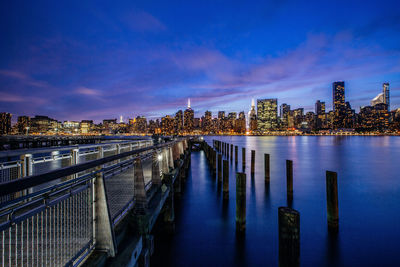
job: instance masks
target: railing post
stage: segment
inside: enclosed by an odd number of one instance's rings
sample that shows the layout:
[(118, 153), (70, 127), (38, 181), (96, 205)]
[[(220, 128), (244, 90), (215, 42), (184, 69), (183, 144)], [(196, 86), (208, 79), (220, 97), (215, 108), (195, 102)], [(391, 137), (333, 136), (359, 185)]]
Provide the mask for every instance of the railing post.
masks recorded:
[(106, 191), (106, 187), (104, 179), (103, 172), (100, 172), (95, 175), (94, 186), (95, 184), (95, 226), (96, 250), (102, 250), (107, 251), (109, 256), (113, 257), (117, 254), (117, 249), (115, 237), (113, 229), (112, 221), (109, 210)]
[(21, 156), (22, 165), (21, 172), (21, 176), (24, 177), (33, 175), (33, 169), (32, 158), (32, 154), (25, 154)]
[(174, 166), (174, 161), (173, 157), (172, 148), (170, 145), (168, 148), (168, 161), (169, 165), (168, 163), (169, 168), (172, 168), (173, 170)]

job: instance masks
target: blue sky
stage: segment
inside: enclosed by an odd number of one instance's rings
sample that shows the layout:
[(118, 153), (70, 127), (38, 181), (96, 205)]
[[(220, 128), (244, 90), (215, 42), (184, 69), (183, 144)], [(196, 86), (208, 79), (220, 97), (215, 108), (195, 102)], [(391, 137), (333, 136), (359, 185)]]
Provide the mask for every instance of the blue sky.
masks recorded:
[(302, 107), (312, 111), (317, 98), (332, 106), (332, 81), (341, 80), (346, 81), (346, 98), (357, 111), (379, 93), (383, 82), (390, 82), (392, 109), (400, 107), (400, 3), (396, 1), (277, 1), (62, 1), (3, 1), (0, 5), (0, 110), (19, 115), (47, 115), (62, 120), (100, 119), (144, 115), (150, 118), (163, 116), (184, 108), (190, 96), (196, 116), (201, 116), (207, 108), (215, 115), (218, 110), (235, 111), (248, 111), (252, 98), (278, 98), (278, 104), (289, 103), (293, 108)]

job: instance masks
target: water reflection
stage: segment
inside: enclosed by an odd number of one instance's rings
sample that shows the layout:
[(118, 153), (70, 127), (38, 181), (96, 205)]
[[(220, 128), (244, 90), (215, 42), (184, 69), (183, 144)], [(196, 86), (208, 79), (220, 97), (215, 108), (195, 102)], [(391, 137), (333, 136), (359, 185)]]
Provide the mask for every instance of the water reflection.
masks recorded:
[[(242, 170), (241, 166), (234, 165), (234, 156), (230, 165), (229, 200), (223, 200), (221, 186), (209, 170), (203, 153), (192, 153), (191, 175), (188, 179), (187, 189), (183, 195), (177, 223), (177, 234), (171, 240), (156, 240), (156, 256), (170, 261), (162, 260), (162, 266), (205, 266), (257, 266), (261, 265), (278, 266), (278, 239), (277, 210), (279, 206), (292, 206), (301, 213), (301, 266), (350, 266), (391, 265), (396, 262), (400, 229), (396, 222), (400, 220), (400, 208), (398, 204), (400, 193), (400, 182), (398, 178), (400, 166), (397, 162), (400, 155), (400, 140), (396, 137), (350, 137), (346, 136), (298, 137), (254, 137), (234, 136), (232, 137), (205, 137), (210, 144), (212, 139), (218, 139), (238, 146), (239, 164), (241, 165), (241, 147), (246, 146), (246, 156), (249, 161), (252, 149), (256, 150), (256, 171), (254, 177), (250, 173), (250, 161), (245, 168), (247, 176), (247, 222), (245, 235), (237, 235), (235, 229), (235, 210), (236, 206), (235, 173)], [(338, 172), (340, 232), (336, 235), (327, 231), (325, 174), (326, 169)], [(293, 199), (287, 198), (286, 189), (286, 159), (293, 159)], [(264, 171), (264, 153), (270, 153), (270, 182), (265, 182)], [(166, 258), (165, 253), (174, 255)]]

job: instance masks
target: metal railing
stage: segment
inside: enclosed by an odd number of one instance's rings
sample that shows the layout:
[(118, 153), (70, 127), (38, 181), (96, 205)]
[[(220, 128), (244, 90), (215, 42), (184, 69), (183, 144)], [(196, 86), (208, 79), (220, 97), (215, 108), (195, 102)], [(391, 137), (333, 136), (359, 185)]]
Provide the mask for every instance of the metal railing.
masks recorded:
[[(124, 152), (131, 151), (139, 148), (148, 147), (154, 143), (150, 140), (143, 140), (139, 141), (125, 141), (92, 145), (88, 145), (65, 147), (58, 147), (43, 149), (31, 150), (26, 153), (18, 155), (18, 151), (13, 151), (13, 155), (18, 157), (21, 159), (7, 162), (0, 162), (0, 183), (32, 175), (36, 175), (60, 168), (74, 165), (80, 163), (91, 161), (96, 159), (118, 154)], [(8, 200), (8, 198), (0, 198), (0, 203)], [(34, 151), (37, 151), (38, 155), (35, 158)], [(51, 154), (43, 156), (42, 153)]]
[[(0, 182), (0, 197), (6, 200), (0, 204), (0, 266), (78, 266), (95, 249), (107, 250), (110, 255), (114, 255), (116, 250), (114, 232), (115, 228), (135, 205), (135, 180), (141, 178), (147, 192), (152, 187), (154, 178), (161, 179), (160, 174), (166, 171), (164, 166), (170, 166), (171, 162), (180, 155), (187, 146), (187, 140), (179, 140), (161, 145), (136, 149), (109, 156), (40, 174), (22, 178)], [(134, 165), (143, 175), (136, 177), (134, 173)], [(55, 155), (56, 160), (63, 160), (63, 156)]]

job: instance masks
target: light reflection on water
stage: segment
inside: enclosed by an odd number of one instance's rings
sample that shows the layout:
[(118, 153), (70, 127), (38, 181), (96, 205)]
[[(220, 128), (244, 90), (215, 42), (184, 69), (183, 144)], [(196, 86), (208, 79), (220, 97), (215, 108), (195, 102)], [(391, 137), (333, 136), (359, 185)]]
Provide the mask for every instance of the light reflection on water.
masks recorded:
[[(169, 266), (218, 266), (225, 265), (250, 266), (259, 265), (278, 266), (278, 238), (277, 207), (286, 205), (286, 174), (285, 159), (293, 159), (294, 177), (293, 186), (294, 190), (293, 205), (301, 214), (301, 265), (306, 266), (394, 265), (397, 263), (398, 243), (400, 236), (400, 208), (399, 204), (400, 190), (399, 172), (400, 142), (399, 137), (373, 137), (335, 136), (319, 137), (314, 136), (284, 137), (204, 137), (211, 144), (214, 138), (239, 146), (239, 160), (237, 168), (232, 160), (230, 167), (230, 198), (228, 202), (224, 202), (216, 180), (212, 178), (203, 152), (192, 152), (191, 174), (187, 181), (181, 201), (177, 201), (176, 214), (176, 232), (174, 236), (157, 236), (155, 241), (156, 253), (152, 260), (156, 265)], [(238, 240), (235, 234), (235, 171), (241, 170), (241, 146), (246, 146), (247, 198), (247, 230), (243, 240)], [(326, 207), (325, 170), (338, 171), (339, 211), (340, 222), (339, 235), (333, 236), (328, 234), (326, 220)], [(264, 153), (269, 153), (271, 160), (271, 180), (269, 185), (264, 183)], [(256, 172), (254, 178), (250, 177), (250, 161), (252, 149), (256, 150)]]

